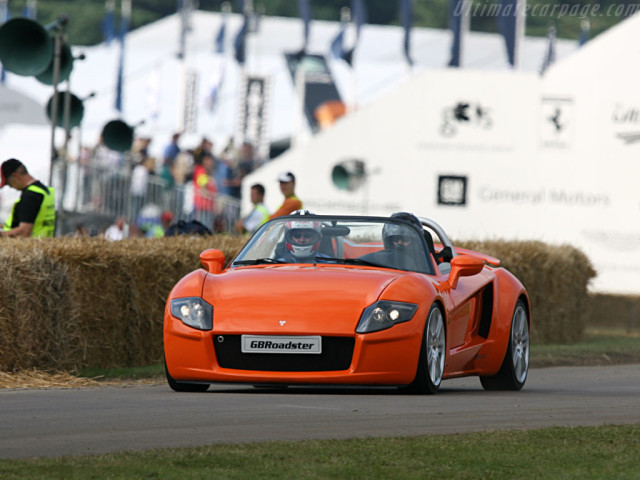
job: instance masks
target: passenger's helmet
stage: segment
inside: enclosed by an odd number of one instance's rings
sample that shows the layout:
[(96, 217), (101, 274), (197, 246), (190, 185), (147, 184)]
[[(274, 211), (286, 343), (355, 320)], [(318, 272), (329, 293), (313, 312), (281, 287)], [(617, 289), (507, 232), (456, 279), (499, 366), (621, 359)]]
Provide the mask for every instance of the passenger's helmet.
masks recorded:
[[(410, 241), (415, 243), (417, 240), (416, 232), (408, 225), (389, 222), (384, 225), (382, 233), (384, 246), (387, 249), (393, 248), (401, 250), (406, 249), (406, 245), (400, 242), (396, 243), (395, 244), (394, 239), (403, 237)], [(412, 214), (404, 212), (393, 213), (392, 218), (402, 220), (410, 223), (414, 223), (421, 230), (422, 226), (419, 220)]]
[(397, 245), (394, 241), (397, 238), (401, 238), (403, 237), (415, 240), (415, 234), (411, 232), (410, 227), (404, 225), (393, 223), (386, 223), (383, 227), (382, 235), (383, 237), (383, 242), (386, 249), (395, 248), (402, 249), (402, 244)]
[[(321, 235), (320, 230), (321, 226), (319, 222), (308, 219), (300, 218), (286, 221), (284, 239), (287, 250), (297, 259), (308, 258), (314, 256), (320, 246)], [(292, 213), (292, 215), (303, 217), (315, 215), (307, 210), (299, 210)]]

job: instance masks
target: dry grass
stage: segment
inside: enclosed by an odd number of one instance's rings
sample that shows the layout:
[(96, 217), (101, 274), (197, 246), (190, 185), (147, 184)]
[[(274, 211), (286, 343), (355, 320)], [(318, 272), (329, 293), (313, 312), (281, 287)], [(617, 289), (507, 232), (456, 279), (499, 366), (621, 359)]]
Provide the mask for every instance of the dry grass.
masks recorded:
[(165, 384), (166, 380), (162, 377), (110, 379), (106, 380), (99, 377), (91, 378), (82, 377), (66, 372), (57, 372), (51, 373), (33, 369), (14, 372), (0, 372), (0, 389), (67, 389), (93, 387), (114, 386), (121, 387), (135, 385), (150, 385)]
[(65, 372), (47, 373), (33, 369), (16, 372), (0, 372), (0, 389), (25, 388), (34, 388), (38, 389), (51, 388), (71, 388), (93, 386), (101, 385), (96, 380), (78, 377)]

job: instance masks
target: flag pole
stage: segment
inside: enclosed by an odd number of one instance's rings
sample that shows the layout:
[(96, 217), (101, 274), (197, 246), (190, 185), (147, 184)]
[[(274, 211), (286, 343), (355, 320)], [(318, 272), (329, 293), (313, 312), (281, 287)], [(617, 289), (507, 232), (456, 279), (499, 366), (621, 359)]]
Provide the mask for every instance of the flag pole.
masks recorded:
[(516, 14), (515, 35), (514, 58), (514, 70), (520, 70), (522, 65), (521, 58), (526, 29), (526, 15), (525, 15), (527, 0), (516, 0)]

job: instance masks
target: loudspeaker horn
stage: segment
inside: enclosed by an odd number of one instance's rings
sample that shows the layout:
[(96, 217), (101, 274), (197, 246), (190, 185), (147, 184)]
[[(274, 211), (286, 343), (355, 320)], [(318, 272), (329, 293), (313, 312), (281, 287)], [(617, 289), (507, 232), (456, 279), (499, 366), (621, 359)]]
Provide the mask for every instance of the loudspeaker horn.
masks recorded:
[(45, 71), (52, 62), (54, 42), (45, 28), (35, 21), (20, 16), (6, 21), (0, 28), (0, 60), (7, 71), (23, 76), (29, 76), (38, 75)]
[(335, 165), (332, 170), (332, 182), (338, 189), (352, 191), (360, 187), (366, 179), (366, 170), (364, 161), (356, 159), (349, 159), (341, 162)]
[[(59, 78), (59, 82), (62, 82), (68, 79), (72, 70), (74, 59), (70, 48), (65, 42), (61, 47), (60, 57)], [(46, 69), (41, 73), (36, 76), (37, 80), (47, 85), (53, 85), (54, 81), (54, 59), (52, 54), (51, 61)]]
[[(73, 94), (70, 94), (69, 128), (77, 127), (81, 123), (84, 113), (83, 101)], [(55, 124), (56, 126), (64, 128), (65, 126), (65, 116), (64, 109), (66, 92), (57, 92), (57, 99), (58, 105), (57, 118)], [(47, 103), (46, 108), (47, 117), (52, 121), (52, 104), (54, 96), (52, 95)]]
[(133, 145), (134, 133), (134, 128), (123, 121), (119, 120), (112, 120), (103, 127), (102, 134), (102, 140), (105, 145), (112, 150), (120, 152), (124, 152), (130, 149)]

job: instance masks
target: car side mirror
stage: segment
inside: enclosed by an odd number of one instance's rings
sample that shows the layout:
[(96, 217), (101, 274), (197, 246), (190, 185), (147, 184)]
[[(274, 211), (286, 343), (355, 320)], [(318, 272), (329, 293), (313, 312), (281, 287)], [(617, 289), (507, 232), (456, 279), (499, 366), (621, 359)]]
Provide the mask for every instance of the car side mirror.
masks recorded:
[(451, 269), (448, 281), (452, 289), (456, 288), (460, 277), (476, 275), (483, 270), (485, 263), (483, 259), (472, 255), (458, 255), (451, 260)]
[(222, 251), (215, 249), (207, 249), (201, 253), (199, 257), (202, 265), (207, 271), (213, 274), (219, 273), (223, 270), (225, 263), (225, 257)]

